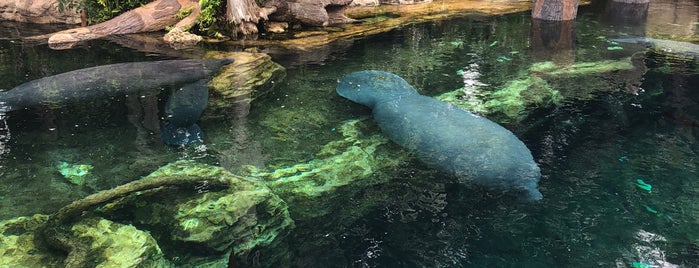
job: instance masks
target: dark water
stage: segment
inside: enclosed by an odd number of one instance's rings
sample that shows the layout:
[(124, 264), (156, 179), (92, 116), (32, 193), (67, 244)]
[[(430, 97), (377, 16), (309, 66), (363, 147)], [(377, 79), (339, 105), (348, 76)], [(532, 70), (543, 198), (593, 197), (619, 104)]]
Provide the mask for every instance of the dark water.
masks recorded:
[[(98, 190), (111, 188), (145, 175), (173, 160), (189, 159), (221, 165), (235, 172), (247, 164), (271, 170), (313, 160), (323, 145), (340, 137), (335, 129), (346, 120), (370, 117), (370, 110), (338, 97), (334, 92), (337, 79), (351, 71), (377, 69), (393, 72), (405, 78), (425, 95), (436, 96), (465, 86), (457, 72), (477, 63), (485, 91), (495, 91), (512, 80), (531, 75), (526, 71), (533, 62), (552, 61), (563, 64), (617, 60), (632, 56), (637, 65), (635, 70), (546, 78), (563, 99), (553, 106), (528, 106), (520, 121), (497, 113), (487, 115), (515, 133), (529, 146), (543, 174), (539, 187), (545, 198), (540, 203), (524, 204), (507, 195), (456, 183), (413, 159), (374, 174), (385, 182), (353, 189), (339, 188), (331, 203), (323, 204), (330, 212), (316, 218), (296, 218), (296, 228), (277, 243), (240, 258), (241, 263), (280, 267), (630, 267), (634, 262), (661, 267), (699, 267), (699, 181), (697, 177), (699, 125), (699, 61), (633, 45), (622, 45), (618, 50), (606, 39), (640, 31), (635, 22), (616, 22), (603, 15), (604, 5), (581, 9), (568, 50), (537, 46), (528, 13), (484, 18), (471, 17), (414, 25), (355, 41), (344, 50), (338, 50), (323, 64), (285, 63), (283, 55), (274, 55), (287, 69), (286, 79), (252, 103), (245, 119), (231, 120), (205, 112), (200, 124), (207, 135), (202, 145), (185, 149), (170, 148), (160, 143), (157, 133), (168, 88), (74, 104), (48, 105), (0, 115), (0, 220), (38, 213), (51, 213), (67, 203)], [(110, 63), (165, 58), (126, 49), (105, 41), (92, 41), (91, 46), (64, 52), (2, 40), (0, 44), (0, 89), (7, 90), (23, 82), (71, 70)], [(94, 179), (81, 186), (70, 184), (56, 170), (61, 161), (94, 165)], [(696, 15), (693, 20), (674, 23), (694, 30), (689, 37), (697, 39)], [(379, 132), (369, 119), (364, 123), (370, 132)], [(649, 192), (638, 180), (653, 186)]]

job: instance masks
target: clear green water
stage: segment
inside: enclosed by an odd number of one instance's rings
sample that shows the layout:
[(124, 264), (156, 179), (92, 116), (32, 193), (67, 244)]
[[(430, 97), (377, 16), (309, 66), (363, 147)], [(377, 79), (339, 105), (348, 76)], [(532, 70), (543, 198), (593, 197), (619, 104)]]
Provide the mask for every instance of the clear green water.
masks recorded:
[[(648, 70), (639, 77), (621, 73), (550, 79), (551, 84), (565, 97), (557, 106), (527, 108), (528, 116), (518, 123), (495, 113), (489, 116), (517, 134), (531, 150), (542, 171), (540, 188), (545, 200), (535, 204), (521, 204), (511, 197), (459, 184), (413, 160), (375, 175), (390, 178), (388, 182), (360, 189), (340, 189), (334, 203), (324, 204), (333, 212), (319, 218), (296, 220), (296, 228), (276, 245), (257, 250), (239, 261), (277, 267), (630, 267), (634, 261), (660, 266), (699, 267), (699, 191), (697, 129), (699, 117), (699, 62), (695, 59), (672, 58), (652, 51), (641, 55), (641, 62)], [(287, 77), (270, 92), (250, 103), (249, 116), (235, 120), (205, 113), (200, 125), (206, 133), (205, 146), (180, 150), (163, 146), (154, 132), (168, 89), (89, 102), (11, 112), (0, 117), (0, 131), (10, 137), (0, 141), (0, 219), (54, 211), (73, 200), (147, 175), (158, 167), (181, 158), (221, 165), (235, 172), (246, 163), (270, 170), (310, 161), (324, 144), (341, 138), (336, 129), (343, 121), (370, 116), (370, 110), (336, 96), (334, 89), (338, 78), (355, 70), (378, 69), (393, 72), (405, 78), (426, 95), (434, 96), (465, 86), (458, 72), (477, 62), (485, 90), (495, 90), (520, 77), (533, 61), (541, 61), (540, 54), (532, 53), (528, 13), (489, 18), (466, 18), (408, 26), (388, 33), (356, 41), (332, 53), (322, 64), (291, 64), (281, 55), (273, 55), (287, 69)], [(29, 46), (3, 40), (0, 44), (0, 89), (9, 89), (23, 82), (53, 74), (108, 63), (165, 58), (135, 52), (104, 41), (94, 41), (89, 48), (54, 52), (43, 46)], [(574, 50), (566, 52), (574, 63), (624, 58), (645, 49), (626, 45), (623, 50), (609, 50), (610, 43), (602, 38), (634, 30), (598, 22), (598, 15), (582, 10), (576, 25)], [(62, 161), (94, 165), (94, 179), (83, 186), (70, 185), (54, 167)], [(638, 179), (653, 186), (650, 192), (643, 189)], [(638, 91), (625, 77), (636, 79)], [(367, 128), (379, 131), (369, 120)]]

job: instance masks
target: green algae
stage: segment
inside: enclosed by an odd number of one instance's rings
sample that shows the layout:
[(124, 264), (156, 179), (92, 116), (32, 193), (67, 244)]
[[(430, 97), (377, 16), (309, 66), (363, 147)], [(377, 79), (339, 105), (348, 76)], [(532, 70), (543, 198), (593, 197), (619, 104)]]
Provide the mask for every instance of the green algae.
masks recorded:
[(63, 257), (46, 250), (43, 246), (37, 243), (36, 231), (42, 227), (47, 221), (49, 217), (48, 215), (35, 214), (34, 216), (28, 217), (20, 217), (0, 222), (0, 267), (56, 267), (62, 264)]
[[(72, 227), (72, 233), (80, 241), (85, 241), (89, 245), (85, 245), (85, 255), (93, 259), (94, 263), (99, 263), (94, 267), (171, 267), (169, 263), (164, 257), (163, 253), (158, 245), (156, 240), (148, 233), (130, 225), (124, 225), (104, 219), (91, 218), (82, 221)], [(88, 259), (84, 261), (92, 261)]]
[(593, 62), (578, 62), (568, 66), (563, 66), (550, 61), (533, 63), (528, 72), (535, 74), (541, 74), (547, 76), (569, 77), (574, 76), (584, 76), (593, 75), (625, 70), (632, 70), (636, 68), (632, 63), (631, 58), (625, 58), (618, 60), (605, 60)]
[(361, 186), (373, 185), (385, 182), (389, 179), (379, 176), (374, 176), (377, 171), (397, 166), (407, 159), (407, 154), (399, 150), (390, 150), (389, 140), (380, 134), (366, 135), (363, 129), (364, 120), (357, 119), (343, 122), (337, 129), (344, 137), (330, 142), (323, 146), (314, 159), (307, 162), (270, 171), (257, 171), (253, 169), (251, 176), (258, 178), (263, 181), (289, 204), (294, 218), (300, 218), (305, 219), (317, 217), (330, 213), (332, 208), (326, 205), (331, 202), (337, 202), (337, 190), (345, 186), (351, 186), (355, 189), (361, 189)]
[[(501, 89), (489, 91), (487, 86), (476, 86), (469, 88), (462, 88), (439, 95), (436, 98), (473, 112), (486, 115), (501, 123), (512, 122), (519, 122), (526, 118), (531, 111), (537, 108), (543, 108), (556, 106), (566, 99), (584, 99), (589, 97), (592, 92), (613, 87), (606, 79), (590, 79), (590, 77), (604, 76), (622, 71), (633, 72), (636, 68), (629, 57), (618, 60), (607, 60), (592, 62), (575, 63), (568, 66), (563, 66), (550, 61), (533, 63), (527, 70), (505, 84)], [(566, 90), (568, 88), (581, 88), (580, 83), (585, 83), (591, 92), (582, 92)], [(568, 86), (572, 83), (577, 85), (574, 87)]]
[[(211, 191), (207, 183), (195, 186), (195, 191), (203, 194), (185, 198), (177, 198), (168, 202), (156, 201), (160, 212), (156, 214), (139, 212), (138, 222), (158, 223), (169, 224), (161, 227), (170, 230), (171, 238), (175, 242), (186, 243), (190, 246), (194, 245), (212, 251), (223, 252), (232, 246), (234, 251), (239, 254), (243, 254), (259, 246), (265, 246), (273, 242), (277, 236), (286, 232), (294, 226), (294, 222), (289, 215), (287, 204), (262, 182), (242, 177), (231, 173), (221, 167), (204, 164), (189, 160), (180, 160), (161, 167), (143, 179), (153, 179), (159, 177), (186, 176), (197, 177), (211, 181), (228, 181), (229, 187), (220, 191)], [(145, 206), (155, 206), (152, 202)], [(142, 206), (138, 211), (144, 210)]]
[(478, 97), (466, 97), (464, 89), (460, 89), (439, 95), (437, 99), (450, 103), (467, 110), (478, 113), (494, 116), (496, 121), (503, 122), (513, 121), (518, 122), (527, 117), (527, 112), (536, 107), (549, 107), (558, 103), (561, 99), (560, 93), (549, 85), (546, 81), (541, 78), (533, 76), (527, 76), (523, 78), (509, 81), (502, 89), (492, 92), (487, 92), (482, 90), (478, 90)]

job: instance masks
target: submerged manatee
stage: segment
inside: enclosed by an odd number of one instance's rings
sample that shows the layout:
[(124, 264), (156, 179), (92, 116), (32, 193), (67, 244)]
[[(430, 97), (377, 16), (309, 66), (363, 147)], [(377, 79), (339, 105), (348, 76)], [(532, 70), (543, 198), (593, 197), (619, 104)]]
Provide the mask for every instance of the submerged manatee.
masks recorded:
[(199, 59), (120, 63), (86, 68), (46, 77), (24, 83), (6, 92), (0, 92), (0, 111), (11, 111), (46, 103), (58, 103), (89, 99), (94, 99), (147, 90), (159, 89), (160, 87), (186, 84), (209, 78), (218, 72), (220, 68), (233, 62), (233, 59)]
[(454, 176), (463, 182), (472, 182), (493, 190), (517, 191), (524, 200), (531, 201), (542, 199), (542, 195), (536, 186), (541, 175), (540, 170), (527, 147), (513, 133), (492, 121), (433, 98), (421, 95), (403, 79), (395, 74), (379, 71), (359, 71), (341, 78), (336, 92), (341, 96), (371, 108), (377, 124), (389, 138), (414, 154), (425, 163), (444, 172)]
[(207, 104), (208, 98), (208, 91), (207, 82), (224, 66), (234, 62), (230, 57), (222, 59), (196, 59), (122, 63), (99, 66), (76, 70), (38, 79), (24, 83), (6, 92), (0, 92), (0, 113), (12, 111), (47, 103), (66, 103), (89, 99), (95, 99), (136, 92), (159, 90), (163, 87), (170, 86), (184, 85), (170, 97), (166, 105), (168, 120), (161, 133), (162, 141), (169, 145), (182, 145), (201, 140), (203, 133), (196, 123)]
[(196, 82), (185, 85), (172, 93), (168, 99), (165, 108), (166, 120), (165, 125), (161, 132), (161, 140), (166, 144), (176, 146), (189, 144), (203, 140), (204, 133), (196, 123), (200, 118), (208, 103), (208, 96), (209, 92), (207, 84), (207, 80), (203, 79)]

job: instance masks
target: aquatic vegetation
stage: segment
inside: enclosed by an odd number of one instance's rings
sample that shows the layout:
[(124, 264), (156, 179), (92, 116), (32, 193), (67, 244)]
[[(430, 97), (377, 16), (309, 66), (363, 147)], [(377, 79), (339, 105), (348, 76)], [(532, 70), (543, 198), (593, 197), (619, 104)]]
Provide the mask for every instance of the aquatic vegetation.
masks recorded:
[(56, 167), (63, 176), (70, 182), (77, 185), (84, 185), (86, 178), (88, 178), (93, 167), (92, 165), (86, 164), (70, 164), (66, 162), (60, 162)]

